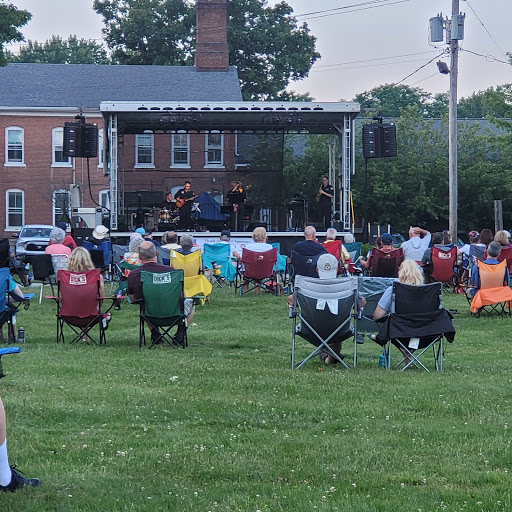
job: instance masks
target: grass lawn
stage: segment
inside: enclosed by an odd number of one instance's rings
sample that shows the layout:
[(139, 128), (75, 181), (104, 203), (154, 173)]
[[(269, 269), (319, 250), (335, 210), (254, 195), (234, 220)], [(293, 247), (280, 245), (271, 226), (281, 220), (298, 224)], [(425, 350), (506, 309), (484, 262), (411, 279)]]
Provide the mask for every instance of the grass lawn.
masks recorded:
[(377, 366), (381, 348), (369, 340), (359, 347), (358, 369), (349, 371), (338, 365), (325, 368), (317, 358), (298, 371), (290, 371), (291, 325), (284, 298), (265, 295), (236, 296), (232, 290), (214, 290), (210, 304), (199, 308), (189, 333), (189, 347), (183, 351), (159, 346), (152, 350), (138, 348), (138, 308), (127, 305), (115, 312), (107, 334), (107, 347), (56, 344), (55, 304), (33, 300), (29, 310), (19, 312), (17, 325), (25, 327), (27, 340), (22, 353), (2, 358), (6, 376), (0, 383), (7, 414), (10, 463), (15, 463), (30, 476), (41, 478), (44, 486), (0, 496), (0, 511), (275, 511), (511, 511), (511, 378), (512, 356), (510, 336), (512, 318), (471, 318), (464, 297), (445, 294), (446, 307), (459, 309), (454, 321), (458, 332), (454, 343), (447, 346), (444, 372), (428, 374), (417, 369), (389, 372)]

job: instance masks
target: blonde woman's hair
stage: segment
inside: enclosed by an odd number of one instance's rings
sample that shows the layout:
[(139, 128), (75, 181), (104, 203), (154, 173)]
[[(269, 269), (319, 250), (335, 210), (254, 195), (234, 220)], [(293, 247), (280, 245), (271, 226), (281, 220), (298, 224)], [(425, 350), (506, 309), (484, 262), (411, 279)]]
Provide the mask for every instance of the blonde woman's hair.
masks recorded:
[(267, 238), (267, 233), (265, 228), (263, 227), (257, 227), (253, 230), (252, 237), (255, 242), (266, 242)]
[(422, 268), (413, 260), (404, 260), (399, 267), (398, 276), (400, 282), (405, 284), (416, 285), (420, 285), (424, 284), (424, 274)]
[(82, 247), (76, 247), (72, 252), (69, 258), (67, 266), (67, 270), (75, 272), (84, 272), (89, 270), (93, 270), (95, 267), (92, 261), (89, 251)]
[(495, 242), (499, 242), (501, 246), (507, 246), (509, 243), (509, 239), (508, 234), (505, 230), (501, 230), (496, 232), (494, 239)]

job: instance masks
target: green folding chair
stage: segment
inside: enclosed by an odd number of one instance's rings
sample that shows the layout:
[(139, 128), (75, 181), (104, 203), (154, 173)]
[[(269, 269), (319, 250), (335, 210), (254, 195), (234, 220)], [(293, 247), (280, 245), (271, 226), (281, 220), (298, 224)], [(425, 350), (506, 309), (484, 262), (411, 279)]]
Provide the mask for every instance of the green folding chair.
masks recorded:
[[(183, 295), (184, 283), (183, 269), (160, 273), (154, 273), (146, 271), (141, 271), (141, 278), (143, 297), (143, 302), (140, 306), (139, 348), (146, 344), (145, 329), (146, 322), (152, 331), (150, 348), (163, 341), (175, 348), (184, 348), (188, 345), (186, 317), (184, 313)], [(172, 336), (170, 332), (173, 327), (177, 327), (176, 333)]]

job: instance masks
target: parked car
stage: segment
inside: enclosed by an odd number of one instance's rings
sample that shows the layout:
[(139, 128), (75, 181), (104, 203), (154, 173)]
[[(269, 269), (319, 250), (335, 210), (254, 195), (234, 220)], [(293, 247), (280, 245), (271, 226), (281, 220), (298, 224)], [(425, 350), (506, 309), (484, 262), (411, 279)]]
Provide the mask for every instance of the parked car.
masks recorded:
[(397, 248), (401, 246), (402, 243), (405, 242), (405, 238), (399, 233), (394, 233), (392, 234), (393, 242), (393, 247)]
[(51, 231), (53, 230), (54, 226), (48, 225), (25, 225), (22, 229), (17, 239), (15, 249), (16, 257), (21, 260), (28, 256), (43, 254), (49, 243)]

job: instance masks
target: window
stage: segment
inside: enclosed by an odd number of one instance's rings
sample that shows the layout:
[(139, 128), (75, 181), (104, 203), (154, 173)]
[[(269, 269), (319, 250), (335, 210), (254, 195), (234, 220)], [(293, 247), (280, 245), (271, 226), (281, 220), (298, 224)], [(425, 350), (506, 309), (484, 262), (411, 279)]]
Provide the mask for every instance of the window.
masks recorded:
[(110, 209), (110, 191), (107, 189), (99, 191), (99, 205), (103, 208), (107, 210)]
[(70, 222), (70, 192), (65, 190), (57, 190), (53, 192), (53, 224), (55, 225), (59, 222), (63, 221)]
[(6, 154), (5, 165), (16, 166), (24, 166), (24, 129), (17, 127), (7, 127), (5, 134), (6, 147), (5, 154)]
[(219, 132), (211, 132), (206, 134), (205, 161), (205, 166), (219, 167), (223, 167), (223, 135)]
[(189, 167), (189, 134), (181, 131), (172, 135), (172, 167)]
[(65, 167), (71, 167), (71, 158), (63, 156), (63, 128), (54, 128), (52, 131), (52, 166)]
[(103, 136), (103, 129), (99, 129), (98, 132), (98, 167), (103, 167), (104, 157), (104, 150), (103, 143), (104, 145)]
[(153, 152), (154, 154), (153, 148), (154, 138), (153, 134), (136, 134), (136, 158), (135, 167), (154, 167)]
[(14, 189), (6, 190), (6, 229), (12, 230), (19, 229), (24, 225), (24, 193), (22, 190)]

